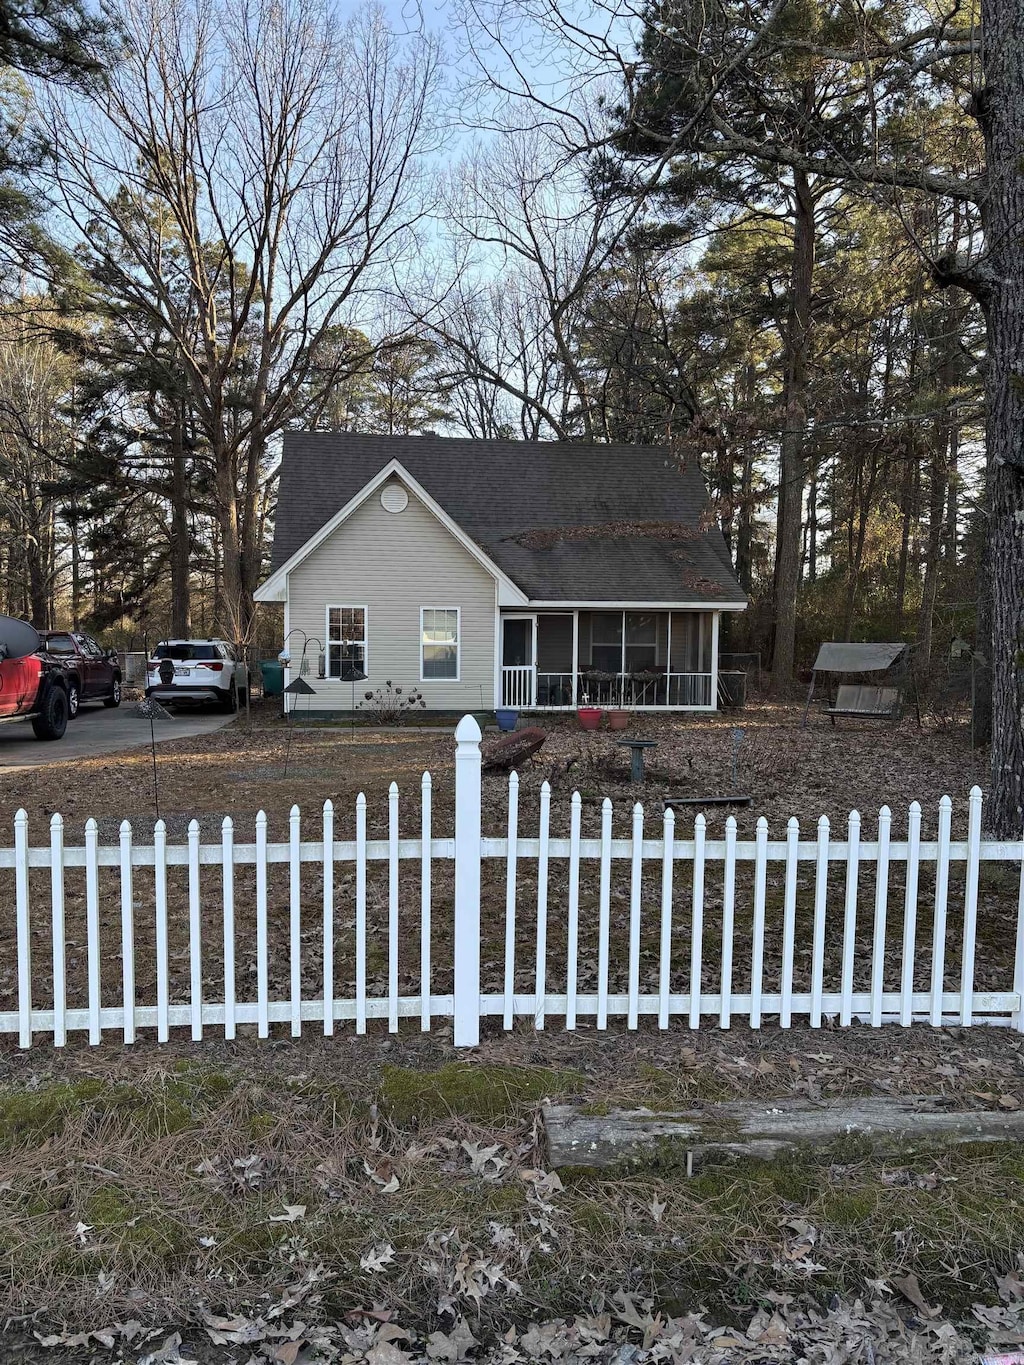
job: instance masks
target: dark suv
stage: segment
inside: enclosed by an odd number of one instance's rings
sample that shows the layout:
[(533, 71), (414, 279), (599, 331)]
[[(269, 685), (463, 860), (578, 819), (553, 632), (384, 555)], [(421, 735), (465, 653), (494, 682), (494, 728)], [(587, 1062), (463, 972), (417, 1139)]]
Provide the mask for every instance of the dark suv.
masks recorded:
[(120, 705), (122, 693), (122, 671), (116, 651), (103, 649), (92, 637), (78, 632), (40, 631), (43, 651), (62, 660), (67, 682), (69, 713), (71, 720), (76, 717), (83, 701), (102, 701), (105, 706), (113, 708)]

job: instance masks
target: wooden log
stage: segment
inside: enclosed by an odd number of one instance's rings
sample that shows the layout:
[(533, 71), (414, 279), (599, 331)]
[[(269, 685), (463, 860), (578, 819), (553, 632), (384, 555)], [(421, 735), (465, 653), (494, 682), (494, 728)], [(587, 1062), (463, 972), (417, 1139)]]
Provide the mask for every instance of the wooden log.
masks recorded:
[(1024, 1140), (1024, 1112), (950, 1110), (944, 1096), (894, 1097), (877, 1096), (818, 1106), (804, 1099), (784, 1099), (767, 1106), (762, 1102), (736, 1101), (697, 1110), (654, 1113), (643, 1109), (596, 1115), (571, 1106), (545, 1105), (543, 1113), (550, 1167), (579, 1166), (602, 1168), (622, 1163), (639, 1165), (665, 1159), (696, 1166), (707, 1155), (768, 1159), (809, 1146), (821, 1146), (845, 1136), (858, 1135), (880, 1148), (904, 1141), (953, 1144)]
[(491, 743), (483, 751), (483, 768), (488, 771), (509, 771), (518, 767), (541, 749), (547, 737), (547, 732), (536, 727), (530, 727), (514, 733)]

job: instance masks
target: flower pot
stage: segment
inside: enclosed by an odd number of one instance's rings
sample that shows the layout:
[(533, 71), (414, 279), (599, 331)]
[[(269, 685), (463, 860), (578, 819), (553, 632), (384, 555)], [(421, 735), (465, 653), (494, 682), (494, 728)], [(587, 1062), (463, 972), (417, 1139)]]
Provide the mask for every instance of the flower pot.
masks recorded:
[(615, 709), (608, 712), (608, 726), (609, 730), (620, 731), (625, 730), (628, 725), (630, 714), (627, 710)]
[(577, 718), (582, 729), (592, 731), (599, 729), (602, 716), (602, 712), (600, 708), (588, 707), (583, 707), (577, 709)]
[(514, 731), (518, 721), (518, 710), (507, 708), (500, 708), (495, 711), (495, 714), (498, 726), (501, 731)]

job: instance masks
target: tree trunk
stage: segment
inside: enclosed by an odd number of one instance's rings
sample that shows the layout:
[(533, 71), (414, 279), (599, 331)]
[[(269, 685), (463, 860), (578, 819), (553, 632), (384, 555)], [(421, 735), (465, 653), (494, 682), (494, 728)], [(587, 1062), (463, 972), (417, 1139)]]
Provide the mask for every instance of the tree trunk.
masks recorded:
[[(806, 395), (811, 325), (811, 310), (815, 245), (815, 215), (813, 195), (807, 174), (794, 171), (795, 211), (784, 394), (785, 412), (780, 455), (780, 478), (774, 592), (774, 644), (772, 660), (772, 683), (775, 688), (785, 688), (794, 677), (797, 598), (799, 585), (804, 474), (804, 443), (806, 424)], [(808, 82), (804, 103), (813, 103), (813, 82)]]
[(740, 482), (740, 500), (738, 514), (735, 564), (737, 577), (744, 592), (751, 594), (753, 581), (753, 484), (756, 453), (754, 437), (750, 426), (756, 394), (756, 370), (753, 363), (748, 362), (744, 368), (742, 409), (746, 415), (747, 428), (742, 443)]
[(987, 257), (983, 264), (987, 330), (987, 438), (988, 553), (981, 598), (992, 595), (990, 644), (992, 700), (991, 796), (986, 808), (989, 829), (1000, 838), (1019, 838), (1024, 824), (1024, 622), (1024, 384), (1024, 182), (1019, 165), (1024, 142), (1024, 44), (1020, 39), (1020, 0), (985, 0), (983, 8), (985, 87), (978, 100), (978, 117), (985, 137), (988, 182), (985, 209)]
[(191, 633), (190, 542), (188, 514), (189, 504), (184, 435), (184, 415), (180, 406), (171, 425), (171, 511), (170, 536), (171, 622), (171, 633), (175, 638), (188, 639)]

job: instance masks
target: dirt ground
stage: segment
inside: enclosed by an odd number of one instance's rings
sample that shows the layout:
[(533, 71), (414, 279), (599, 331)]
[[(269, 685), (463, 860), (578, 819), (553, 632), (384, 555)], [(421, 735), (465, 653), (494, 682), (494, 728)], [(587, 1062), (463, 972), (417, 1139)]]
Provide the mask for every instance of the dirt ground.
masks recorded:
[[(634, 716), (628, 734), (657, 740), (658, 748), (648, 752), (647, 781), (640, 788), (629, 782), (629, 759), (612, 732), (580, 732), (574, 717), (540, 717), (536, 722), (550, 734), (538, 757), (521, 774), (524, 793), (535, 794), (544, 779), (553, 783), (553, 811), (567, 820), (569, 795), (578, 787), (589, 809), (609, 795), (624, 816), (637, 798), (653, 813), (665, 794), (722, 795), (732, 791), (733, 730), (741, 729), (736, 786), (754, 798), (750, 807), (734, 811), (742, 833), (762, 814), (777, 828), (793, 815), (810, 829), (822, 814), (842, 825), (852, 807), (870, 821), (884, 803), (894, 811), (894, 837), (912, 800), (922, 803), (924, 831), (934, 827), (938, 800), (947, 793), (954, 801), (954, 835), (965, 819), (966, 797), (972, 785), (987, 786), (987, 755), (971, 750), (966, 726), (921, 727), (908, 717), (897, 725), (843, 721), (834, 727), (817, 711), (802, 730), (800, 706), (762, 703), (732, 715)], [(390, 781), (415, 805), (422, 771), (432, 772), (437, 818), (451, 820), (454, 736), (411, 726), (387, 733), (356, 727), (307, 727), (301, 715), (291, 728), (268, 706), (214, 734), (160, 746), (156, 755), (160, 814), (168, 820), (198, 816), (247, 823), (265, 809), (273, 830), (282, 831), (294, 802), (312, 819), (330, 796), (340, 829), (352, 829), (356, 794), (367, 794), (371, 827), (383, 828)], [(54, 811), (78, 832), (88, 817), (118, 822), (126, 817), (145, 830), (154, 819), (153, 767), (148, 750), (16, 774), (0, 789), (0, 828), (10, 829), (15, 811), (24, 806), (38, 839)], [(500, 775), (485, 776), (485, 800), (492, 833), (503, 833), (506, 783)], [(728, 812), (707, 810), (710, 829), (722, 828)]]

